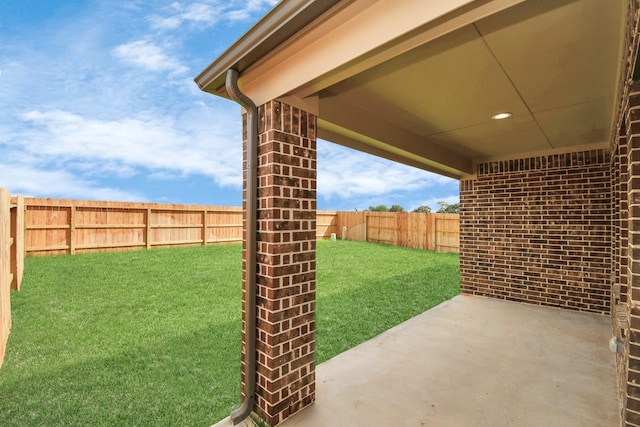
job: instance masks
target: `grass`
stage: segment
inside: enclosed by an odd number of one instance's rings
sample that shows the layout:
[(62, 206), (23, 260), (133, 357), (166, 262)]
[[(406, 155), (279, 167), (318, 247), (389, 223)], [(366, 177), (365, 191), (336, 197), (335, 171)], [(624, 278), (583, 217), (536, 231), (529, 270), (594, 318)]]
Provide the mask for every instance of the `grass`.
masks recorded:
[[(36, 258), (27, 258), (22, 290), (12, 294), (13, 324), (4, 365), (0, 371), (0, 426), (50, 425), (82, 425), (103, 426), (126, 425), (208, 426), (225, 417), (239, 404), (240, 388), (239, 380), (241, 245), (224, 245), (144, 251)], [(322, 362), (458, 293), (458, 256), (355, 242), (319, 242), (317, 257), (317, 362)]]
[(316, 361), (321, 363), (446, 300), (451, 298), (459, 293), (459, 255), (451, 253), (437, 253), (386, 245), (356, 242), (323, 242), (318, 243), (317, 260), (317, 303), (316, 314), (317, 332)]

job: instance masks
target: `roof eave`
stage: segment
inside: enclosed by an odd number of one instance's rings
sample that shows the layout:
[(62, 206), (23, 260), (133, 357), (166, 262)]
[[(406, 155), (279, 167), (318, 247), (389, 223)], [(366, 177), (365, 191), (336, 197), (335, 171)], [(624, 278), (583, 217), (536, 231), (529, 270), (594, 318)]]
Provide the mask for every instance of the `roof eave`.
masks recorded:
[(244, 34), (194, 79), (201, 90), (224, 97), (228, 97), (224, 88), (226, 71), (233, 68), (240, 73), (259, 60), (336, 4), (342, 0), (283, 0), (275, 6), (259, 21)]

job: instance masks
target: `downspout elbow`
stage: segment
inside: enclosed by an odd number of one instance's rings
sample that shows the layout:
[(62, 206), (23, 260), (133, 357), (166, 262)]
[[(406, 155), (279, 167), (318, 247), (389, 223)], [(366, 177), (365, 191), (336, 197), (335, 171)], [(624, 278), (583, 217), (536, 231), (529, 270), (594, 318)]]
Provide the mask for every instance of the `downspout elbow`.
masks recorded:
[(238, 74), (237, 70), (229, 69), (226, 76), (226, 89), (229, 96), (246, 110), (247, 114), (246, 132), (247, 136), (246, 185), (246, 225), (247, 229), (246, 238), (246, 289), (245, 356), (244, 365), (245, 387), (244, 392), (245, 398), (241, 406), (232, 412), (230, 416), (234, 424), (238, 424), (250, 415), (255, 404), (256, 384), (256, 327), (257, 323), (256, 296), (257, 247), (256, 243), (257, 229), (257, 163), (258, 129), (258, 109), (254, 102), (247, 96), (241, 92), (237, 84)]

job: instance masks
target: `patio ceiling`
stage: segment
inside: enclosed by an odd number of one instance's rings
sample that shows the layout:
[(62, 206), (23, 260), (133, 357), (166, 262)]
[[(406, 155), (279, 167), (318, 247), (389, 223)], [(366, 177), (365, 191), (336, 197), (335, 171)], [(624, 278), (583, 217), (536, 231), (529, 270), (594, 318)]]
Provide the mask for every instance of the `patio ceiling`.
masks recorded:
[[(290, 18), (286, 36), (274, 29), (267, 38), (270, 45), (231, 64), (241, 69), (240, 87), (260, 103), (280, 97), (318, 114), (319, 136), (324, 139), (404, 163), (458, 178), (473, 174), (475, 162), (549, 152), (607, 146), (613, 132), (626, 18), (625, 0), (433, 1), (367, 2), (341, 1), (326, 10), (316, 10), (292, 29)], [(220, 58), (195, 80), (204, 90), (227, 96), (215, 70)], [(285, 0), (273, 10), (286, 6), (299, 11), (304, 7)], [(494, 120), (490, 117), (503, 111), (514, 114), (510, 119)], [(266, 27), (269, 15), (251, 31)], [(319, 4), (308, 0), (306, 6)]]

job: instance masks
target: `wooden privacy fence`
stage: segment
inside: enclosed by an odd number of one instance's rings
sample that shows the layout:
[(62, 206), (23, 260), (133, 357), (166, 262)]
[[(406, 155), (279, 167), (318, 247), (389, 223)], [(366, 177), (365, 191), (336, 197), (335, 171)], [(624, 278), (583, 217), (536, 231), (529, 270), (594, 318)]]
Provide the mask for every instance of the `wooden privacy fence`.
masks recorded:
[(347, 240), (366, 241), (441, 252), (459, 252), (459, 214), (443, 214), (396, 212), (336, 212), (334, 232), (340, 237), (344, 230)]
[(11, 316), (10, 295), (11, 289), (18, 290), (22, 280), (24, 265), (24, 252), (23, 248), (24, 236), (24, 210), (22, 197), (17, 197), (12, 200), (9, 191), (0, 188), (0, 367), (4, 360), (6, 346), (12, 323)]
[(112, 251), (180, 245), (202, 245), (214, 243), (242, 241), (242, 209), (238, 207), (200, 206), (169, 204), (116, 202), (25, 198), (26, 215), (25, 222), (25, 252), (31, 255), (70, 254), (107, 250)]
[[(242, 242), (242, 209), (238, 207), (227, 207), (142, 203), (67, 200), (55, 199), (21, 198), (26, 211), (24, 219), (24, 251), (30, 255), (70, 254), (95, 251), (110, 251), (182, 245), (202, 245), (225, 242)], [(339, 240), (344, 237), (349, 240), (375, 242), (428, 250), (457, 252), (459, 248), (459, 215), (445, 214), (361, 212), (318, 211), (316, 217), (317, 238), (330, 238), (333, 233)]]

